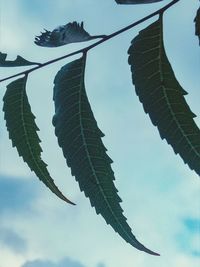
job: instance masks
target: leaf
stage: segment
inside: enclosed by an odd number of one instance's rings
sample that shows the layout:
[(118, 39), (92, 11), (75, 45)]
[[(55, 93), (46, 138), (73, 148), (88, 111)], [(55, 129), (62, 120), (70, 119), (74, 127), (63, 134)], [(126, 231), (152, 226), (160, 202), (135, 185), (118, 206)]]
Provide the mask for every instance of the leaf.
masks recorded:
[(74, 204), (65, 197), (59, 190), (54, 183), (53, 179), (50, 176), (46, 167), (46, 163), (42, 161), (41, 156), (42, 149), (39, 144), (40, 140), (37, 134), (38, 128), (34, 121), (35, 117), (31, 111), (26, 92), (26, 86), (27, 76), (16, 80), (10, 83), (7, 87), (7, 89), (3, 99), (4, 103), (3, 110), (4, 111), (7, 129), (9, 133), (9, 137), (12, 141), (12, 145), (17, 148), (19, 156), (22, 156), (23, 160), (27, 163), (29, 167), (48, 188), (60, 198), (65, 201), (71, 204)]
[(0, 52), (0, 67), (16, 67), (21, 66), (36, 65), (40, 65), (40, 63), (32, 62), (28, 61), (22, 57), (21, 56), (17, 56), (17, 57), (14, 61), (6, 60), (7, 54), (3, 53)]
[(55, 127), (55, 133), (58, 139), (59, 145), (62, 149), (68, 165), (71, 169), (72, 174), (79, 183), (80, 190), (84, 192), (86, 197), (89, 197), (92, 207), (95, 207), (97, 214), (101, 214), (107, 223), (111, 225), (116, 232), (124, 239), (133, 246), (138, 249), (154, 255), (159, 255), (146, 248), (140, 243), (136, 239), (132, 232), (123, 215), (123, 211), (119, 203), (121, 200), (117, 193), (118, 192), (113, 182), (114, 178), (114, 174), (110, 165), (112, 161), (106, 153), (106, 149), (101, 139), (104, 135), (98, 127), (90, 106), (85, 89), (84, 78), (86, 59), (86, 54), (83, 57), (65, 65), (57, 74), (54, 81), (54, 90), (55, 114), (53, 118), (53, 124)]
[(60, 26), (56, 28), (51, 32), (52, 31), (45, 30), (40, 36), (36, 36), (35, 40), (35, 44), (46, 47), (56, 47), (64, 45), (71, 43), (88, 41), (89, 40), (97, 38), (102, 38), (106, 36), (104, 35), (100, 35), (92, 36), (84, 29), (83, 22), (80, 24), (76, 22), (71, 22), (73, 23), (68, 23), (65, 25)]
[(164, 0), (114, 0), (119, 4), (146, 4), (158, 2), (162, 1)]
[(200, 7), (197, 11), (197, 12), (196, 16), (194, 20), (195, 24), (195, 35), (197, 35), (199, 39), (199, 46), (200, 44)]
[(159, 132), (162, 139), (165, 138), (169, 144), (173, 147), (175, 154), (179, 153), (185, 163), (187, 163), (192, 170), (195, 170), (198, 175), (200, 175), (200, 131), (193, 119), (195, 116), (191, 111), (184, 97), (187, 93), (177, 81), (171, 66), (166, 55), (163, 42), (162, 18), (161, 18), (140, 32), (138, 36), (134, 38), (128, 52), (129, 54), (129, 64), (131, 65), (132, 77), (136, 92), (140, 100), (143, 104), (144, 109), (149, 115), (153, 124), (158, 127)]

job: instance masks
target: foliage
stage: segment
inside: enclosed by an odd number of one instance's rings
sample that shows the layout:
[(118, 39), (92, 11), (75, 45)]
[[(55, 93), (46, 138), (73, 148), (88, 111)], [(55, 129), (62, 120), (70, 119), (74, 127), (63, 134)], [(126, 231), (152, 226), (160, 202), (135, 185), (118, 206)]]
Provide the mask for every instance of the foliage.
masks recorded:
[(40, 63), (31, 62), (27, 60), (20, 56), (17, 56), (17, 57), (14, 61), (6, 60), (7, 54), (3, 53), (0, 52), (0, 67), (17, 67), (21, 66), (36, 65), (40, 65)]
[(74, 176), (79, 183), (80, 188), (90, 200), (91, 206), (95, 207), (97, 214), (101, 214), (109, 225), (117, 232), (129, 243), (140, 250), (156, 255), (157, 254), (146, 248), (136, 240), (131, 231), (131, 229), (127, 223), (125, 218), (122, 213), (122, 209), (118, 203), (122, 201), (117, 194), (117, 190), (114, 185), (114, 174), (110, 165), (112, 161), (106, 153), (106, 149), (101, 140), (104, 135), (98, 127), (90, 106), (85, 89), (84, 80), (86, 60), (85, 53), (81, 58), (65, 65), (56, 75), (54, 83), (54, 88), (55, 114), (53, 118), (53, 123), (55, 127), (55, 132), (58, 138), (58, 142), (62, 149), (68, 165), (71, 169)]
[(129, 63), (131, 67), (133, 82), (135, 85), (135, 89), (138, 96), (143, 105), (145, 112), (149, 113), (152, 123), (157, 126), (160, 133), (161, 139), (165, 138), (169, 144), (173, 147), (175, 153), (179, 153), (185, 163), (186, 163), (200, 175), (200, 131), (193, 119), (196, 115), (192, 113), (183, 96), (188, 93), (181, 87), (176, 78), (165, 52), (163, 41), (163, 26), (162, 15), (158, 20), (139, 33), (139, 35), (133, 39), (131, 47), (129, 49)]
[[(153, 255), (160, 255), (145, 247), (135, 238), (130, 227), (127, 223), (120, 204), (121, 200), (117, 193), (118, 191), (114, 184), (115, 177), (111, 165), (112, 161), (108, 155), (101, 139), (104, 135), (98, 127), (87, 96), (84, 78), (88, 51), (116, 36), (155, 16), (159, 15), (159, 19), (144, 29), (134, 38), (128, 51), (129, 56), (128, 61), (131, 67), (132, 77), (136, 92), (144, 107), (144, 111), (148, 113), (153, 124), (158, 127), (161, 138), (166, 140), (172, 147), (175, 153), (178, 153), (186, 164), (200, 176), (200, 130), (193, 120), (194, 116), (184, 97), (187, 93), (180, 85), (176, 78), (165, 51), (163, 36), (163, 13), (180, 0), (173, 0), (164, 7), (132, 24), (109, 35), (90, 35), (84, 28), (82, 23), (73, 22), (56, 28), (51, 32), (46, 30), (41, 35), (36, 37), (35, 42), (38, 46), (55, 47), (75, 42), (81, 42), (99, 38), (101, 39), (82, 49), (53, 60), (43, 63), (30, 62), (20, 56), (13, 61), (6, 61), (6, 54), (0, 53), (0, 67), (7, 67), (37, 65), (37, 66), (1, 80), (1, 82), (17, 76), (23, 75), (23, 77), (11, 82), (8, 86), (3, 100), (6, 125), (9, 133), (9, 137), (23, 159), (45, 185), (60, 198), (69, 203), (74, 204), (64, 196), (55, 185), (41, 157), (40, 140), (37, 133), (38, 128), (34, 121), (35, 117), (32, 112), (26, 92), (26, 84), (28, 76), (32, 71), (73, 55), (82, 54), (80, 58), (63, 66), (56, 76), (54, 82), (54, 92), (55, 114), (53, 118), (53, 123), (58, 141), (68, 165), (79, 184), (80, 188), (90, 200), (91, 206), (95, 207), (96, 213), (102, 215), (107, 223), (125, 240), (136, 248)], [(119, 4), (144, 4), (158, 2), (163, 0), (115, 0)], [(199, 26), (199, 9), (195, 18), (195, 34), (199, 37), (200, 33)]]
[(164, 0), (114, 0), (119, 4), (147, 4), (157, 2), (162, 1)]
[(86, 31), (85, 31), (83, 22), (80, 24), (76, 22), (71, 22), (73, 23), (68, 23), (65, 25), (60, 26), (55, 29), (51, 32), (52, 31), (45, 30), (40, 36), (36, 36), (35, 40), (35, 44), (46, 47), (55, 47), (65, 45), (71, 43), (87, 41), (97, 38), (101, 38), (105, 36), (102, 35), (98, 36), (92, 36)]
[(9, 137), (12, 141), (13, 146), (16, 146), (19, 156), (22, 156), (24, 161), (26, 162), (31, 170), (35, 172), (39, 179), (44, 182), (45, 185), (60, 198), (69, 203), (74, 204), (66, 198), (58, 189), (50, 176), (46, 167), (46, 163), (42, 162), (41, 155), (42, 150), (39, 144), (40, 140), (37, 134), (38, 128), (34, 121), (35, 117), (31, 111), (30, 105), (27, 98), (26, 89), (27, 76), (24, 77), (14, 81), (9, 84), (3, 99), (4, 103), (3, 109), (5, 116), (6, 123), (9, 134)]
[(195, 24), (195, 34), (198, 36), (199, 40), (199, 45), (200, 43), (200, 7), (197, 11), (197, 12), (196, 16), (194, 20)]

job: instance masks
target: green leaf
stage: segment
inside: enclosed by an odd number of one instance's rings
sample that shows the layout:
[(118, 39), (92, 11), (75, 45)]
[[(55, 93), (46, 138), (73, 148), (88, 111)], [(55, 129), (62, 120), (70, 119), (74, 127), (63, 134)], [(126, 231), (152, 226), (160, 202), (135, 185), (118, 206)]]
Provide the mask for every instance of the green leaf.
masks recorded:
[(104, 135), (98, 127), (90, 106), (85, 90), (84, 79), (86, 56), (65, 65), (57, 74), (54, 81), (54, 90), (55, 112), (53, 119), (53, 124), (55, 127), (55, 133), (58, 138), (58, 142), (63, 151), (64, 156), (67, 160), (67, 164), (71, 169), (72, 174), (79, 183), (80, 190), (84, 192), (86, 197), (89, 197), (92, 207), (95, 207), (97, 214), (101, 214), (107, 223), (111, 225), (116, 232), (124, 239), (133, 246), (138, 249), (154, 255), (158, 255), (145, 247), (137, 241), (123, 215), (123, 211), (119, 203), (121, 200), (117, 193), (118, 192), (113, 182), (114, 178), (114, 174), (110, 165), (112, 161), (106, 153), (106, 149), (101, 139)]
[(74, 21), (74, 22), (63, 25), (56, 28), (52, 31), (45, 30), (40, 36), (36, 36), (35, 40), (35, 44), (39, 46), (48, 47), (56, 47), (69, 44), (70, 43), (82, 42), (91, 40), (97, 38), (101, 38), (105, 37), (105, 35), (101, 35), (91, 36), (84, 28), (83, 22), (80, 23), (80, 24)]
[(17, 57), (14, 61), (6, 60), (7, 54), (3, 53), (0, 52), (0, 67), (17, 67), (21, 66), (36, 65), (40, 65), (40, 63), (32, 62), (28, 61), (22, 57), (21, 56), (17, 56)]
[(42, 149), (39, 144), (40, 140), (37, 134), (38, 128), (34, 121), (35, 117), (31, 111), (26, 92), (26, 86), (27, 76), (16, 80), (10, 83), (7, 87), (7, 89), (3, 99), (4, 103), (3, 110), (5, 115), (6, 125), (9, 133), (9, 137), (12, 141), (12, 145), (17, 148), (19, 156), (22, 156), (23, 160), (27, 163), (29, 167), (48, 188), (60, 198), (65, 201), (72, 204), (59, 190), (54, 183), (48, 172), (46, 163), (42, 161), (41, 156)]
[(197, 12), (196, 16), (194, 20), (195, 24), (195, 35), (197, 35), (199, 39), (199, 46), (200, 44), (200, 7), (197, 11)]
[(166, 55), (163, 42), (163, 31), (162, 18), (161, 18), (143, 30), (133, 39), (132, 44), (128, 51), (129, 55), (129, 64), (131, 65), (132, 77), (136, 92), (140, 100), (143, 104), (144, 109), (149, 115), (153, 124), (158, 127), (159, 132), (162, 139), (165, 138), (169, 144), (173, 147), (175, 153), (179, 153), (185, 163), (187, 163), (192, 170), (195, 170), (198, 175), (200, 175), (200, 131), (193, 119), (196, 116), (191, 111), (184, 97), (187, 93), (178, 82)]
[(147, 4), (157, 2), (164, 1), (162, 0), (114, 0), (119, 4)]

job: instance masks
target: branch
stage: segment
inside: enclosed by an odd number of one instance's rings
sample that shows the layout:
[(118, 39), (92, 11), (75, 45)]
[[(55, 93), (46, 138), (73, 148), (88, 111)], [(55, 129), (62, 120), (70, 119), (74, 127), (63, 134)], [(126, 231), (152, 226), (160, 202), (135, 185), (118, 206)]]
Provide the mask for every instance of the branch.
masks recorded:
[(68, 54), (46, 62), (39, 65), (30, 69), (2, 79), (0, 81), (1, 82), (5, 81), (12, 78), (17, 77), (21, 75), (27, 75), (32, 72), (36, 70), (46, 66), (50, 64), (52, 64), (63, 59), (73, 56), (77, 54), (86, 52), (93, 48), (122, 33), (130, 29), (147, 20), (157, 15), (161, 15), (169, 8), (181, 0), (173, 0), (173, 1), (169, 3), (163, 7), (154, 12), (135, 22), (123, 28), (108, 35), (107, 35), (100, 40), (94, 43), (93, 44), (81, 49)]

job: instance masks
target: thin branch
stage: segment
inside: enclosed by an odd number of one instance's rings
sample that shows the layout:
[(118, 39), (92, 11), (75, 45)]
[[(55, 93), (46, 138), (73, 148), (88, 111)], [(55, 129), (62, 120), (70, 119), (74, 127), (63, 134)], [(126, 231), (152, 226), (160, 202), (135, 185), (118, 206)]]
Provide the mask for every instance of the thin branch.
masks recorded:
[(12, 78), (17, 77), (21, 75), (27, 75), (32, 72), (43, 67), (61, 60), (75, 55), (81, 53), (83, 53), (90, 50), (91, 49), (112, 38), (130, 29), (147, 20), (157, 15), (163, 14), (165, 11), (173, 5), (180, 1), (181, 0), (173, 0), (173, 1), (169, 3), (163, 7), (154, 12), (135, 22), (119, 30), (112, 33), (113, 34), (106, 35), (100, 40), (94, 43), (93, 44), (81, 49), (68, 54), (46, 62), (39, 65), (30, 69), (13, 75), (2, 79), (0, 81), (1, 82), (5, 81)]

